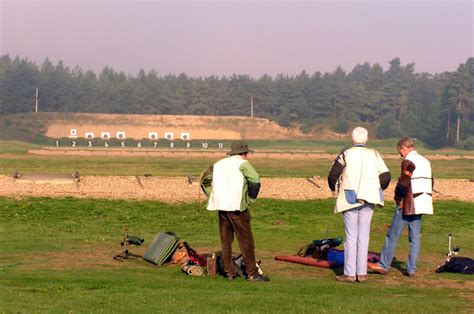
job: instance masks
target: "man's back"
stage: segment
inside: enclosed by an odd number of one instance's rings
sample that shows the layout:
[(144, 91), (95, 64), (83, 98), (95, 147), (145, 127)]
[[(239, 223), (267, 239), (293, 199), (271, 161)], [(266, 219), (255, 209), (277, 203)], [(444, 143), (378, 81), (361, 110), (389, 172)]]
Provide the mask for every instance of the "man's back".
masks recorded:
[(214, 164), (212, 178), (212, 191), (209, 199), (208, 210), (241, 211), (241, 204), (244, 181), (245, 178), (240, 170), (240, 166), (247, 161), (238, 155), (234, 155), (220, 160)]
[(379, 176), (383, 173), (388, 173), (388, 169), (385, 164), (379, 153), (373, 149), (369, 149), (363, 146), (355, 146), (344, 151), (340, 156), (339, 161), (344, 167), (341, 177), (340, 188), (341, 190), (337, 199), (335, 211), (339, 212), (356, 207), (365, 202), (382, 206), (384, 205), (383, 199), (383, 195)]

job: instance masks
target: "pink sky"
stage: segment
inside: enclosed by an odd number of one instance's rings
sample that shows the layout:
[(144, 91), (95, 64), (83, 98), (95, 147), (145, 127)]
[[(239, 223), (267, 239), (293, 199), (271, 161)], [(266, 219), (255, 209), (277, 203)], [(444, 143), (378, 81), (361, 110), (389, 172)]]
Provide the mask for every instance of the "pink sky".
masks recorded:
[(160, 75), (185, 73), (192, 76), (247, 74), (258, 77), (266, 73), (273, 76), (280, 73), (293, 75), (305, 70), (309, 73), (333, 71), (338, 65), (349, 71), (358, 63), (380, 63), (385, 69), (392, 58), (400, 57), (403, 64), (415, 62), (417, 72), (437, 73), (456, 70), (458, 65), (474, 55), (474, 6), (473, 1), (358, 1), (237, 1), (204, 2), (200, 1), (179, 2), (149, 1), (53, 1), (0, 0), (0, 54), (25, 57), (40, 64), (48, 57), (54, 62), (61, 60), (70, 67), (79, 66), (84, 70), (91, 69), (98, 72), (107, 65), (117, 70), (135, 75), (142, 68), (148, 71), (154, 68)]

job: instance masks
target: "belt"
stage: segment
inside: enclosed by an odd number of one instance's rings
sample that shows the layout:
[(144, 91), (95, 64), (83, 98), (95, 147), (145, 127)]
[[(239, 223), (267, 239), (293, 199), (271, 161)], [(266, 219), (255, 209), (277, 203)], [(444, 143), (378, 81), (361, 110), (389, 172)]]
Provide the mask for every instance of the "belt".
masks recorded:
[(230, 213), (238, 216), (246, 212), (248, 210), (246, 209), (243, 211), (238, 211), (240, 210), (232, 211), (218, 211), (221, 213)]

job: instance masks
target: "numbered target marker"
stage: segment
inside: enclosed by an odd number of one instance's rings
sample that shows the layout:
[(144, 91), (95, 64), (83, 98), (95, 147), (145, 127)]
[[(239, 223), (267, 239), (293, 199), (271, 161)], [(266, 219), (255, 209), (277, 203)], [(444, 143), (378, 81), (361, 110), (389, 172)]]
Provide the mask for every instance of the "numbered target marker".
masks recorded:
[(172, 132), (165, 132), (165, 133), (164, 137), (168, 140), (173, 140), (174, 138), (174, 133)]
[(223, 149), (224, 147), (224, 143), (220, 142), (219, 144), (218, 142), (218, 147), (219, 149)]
[(93, 139), (95, 136), (93, 132), (86, 132), (85, 134), (85, 138), (88, 139)]
[(181, 139), (186, 141), (189, 140), (190, 140), (190, 133), (188, 132), (182, 132), (180, 136)]
[(111, 139), (110, 138), (111, 134), (109, 133), (111, 132), (102, 132), (101, 134), (101, 138), (105, 140)]
[(120, 132), (116, 132), (116, 138), (121, 140), (126, 139), (126, 135), (125, 132), (121, 131)]
[(79, 137), (77, 135), (77, 129), (70, 129), (69, 136), (69, 138), (75, 138)]
[(208, 149), (209, 146), (207, 142), (202, 142), (201, 144), (201, 148), (204, 149)]
[(156, 132), (149, 132), (148, 134), (148, 138), (151, 140), (157, 140), (158, 138), (158, 133)]

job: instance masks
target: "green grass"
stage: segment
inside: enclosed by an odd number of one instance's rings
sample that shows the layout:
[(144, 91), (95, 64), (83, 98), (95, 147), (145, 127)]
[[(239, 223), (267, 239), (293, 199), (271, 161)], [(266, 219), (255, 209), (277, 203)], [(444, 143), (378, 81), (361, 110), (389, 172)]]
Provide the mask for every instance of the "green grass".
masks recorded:
[[(339, 284), (334, 281), (334, 272), (330, 270), (272, 261), (274, 256), (280, 254), (294, 254), (302, 244), (324, 237), (327, 224), (330, 236), (344, 235), (341, 216), (332, 214), (333, 200), (295, 201), (259, 200), (251, 210), (258, 257), (262, 259), (262, 267), (271, 278), (269, 284), (250, 284), (241, 279), (230, 283), (221, 278), (194, 278), (181, 273), (177, 266), (156, 267), (142, 261), (115, 262), (110, 257), (124, 249), (119, 244), (125, 227), (130, 227), (130, 233), (146, 238), (144, 247), (130, 247), (132, 251), (144, 250), (156, 232), (172, 230), (200, 252), (217, 250), (219, 246), (216, 214), (205, 211), (203, 203), (198, 209), (194, 204), (171, 205), (149, 201), (127, 201), (32, 198), (20, 200), (0, 197), (0, 236), (2, 240), (0, 259), (0, 311), (5, 312), (216, 312), (391, 312), (399, 313), (472, 312), (474, 304), (467, 297), (467, 292), (473, 294), (472, 277), (452, 274), (436, 274), (432, 271), (443, 261), (447, 246), (447, 234), (453, 232), (455, 243), (460, 245), (463, 255), (472, 256), (474, 252), (474, 217), (473, 204), (454, 201), (436, 202), (436, 215), (423, 217), (422, 251), (419, 262), (419, 276), (413, 280), (403, 278), (394, 270), (386, 277), (373, 275), (367, 284)], [(377, 209), (373, 217), (370, 249), (379, 251), (386, 232), (382, 225), (390, 223), (393, 204), (389, 204), (383, 209)], [(406, 259), (407, 246), (406, 235), (400, 241), (396, 256), (402, 261)]]
[[(101, 176), (112, 175), (141, 175), (149, 173), (155, 176), (185, 176), (189, 174), (198, 175), (209, 165), (226, 155), (215, 156), (215, 158), (203, 157), (128, 157), (96, 156), (89, 157), (77, 156), (40, 156), (15, 154), (17, 155), (0, 155), (0, 174), (10, 175), (16, 171), (23, 173), (29, 173), (68, 174), (77, 171), (82, 175), (97, 175)], [(251, 158), (249, 159), (262, 177), (306, 177), (317, 176), (326, 177), (332, 162), (328, 159), (314, 159), (296, 160)], [(435, 178), (446, 178), (450, 179), (459, 178), (469, 179), (474, 177), (474, 159), (458, 159), (454, 160), (431, 160)], [(399, 175), (400, 159), (386, 159), (386, 163), (395, 179)]]
[[(337, 154), (345, 147), (352, 145), (350, 138), (340, 140), (261, 140), (249, 140), (248, 143), (251, 148), (270, 150), (279, 150), (283, 151), (298, 150), (305, 150), (310, 151), (325, 152), (333, 154)], [(414, 140), (417, 151), (423, 154), (456, 155), (474, 155), (473, 151), (462, 150), (449, 147), (438, 149), (434, 149), (427, 146), (422, 142)], [(397, 137), (392, 139), (370, 139), (367, 144), (368, 147), (378, 150), (381, 154), (397, 154), (396, 145), (399, 139)]]
[(25, 142), (15, 141), (0, 141), (0, 153), (5, 154), (25, 154), (27, 153), (29, 149), (37, 149), (41, 147), (40, 145)]
[[(28, 149), (40, 148), (40, 145), (13, 141), (0, 141), (0, 174), (9, 175), (16, 171), (23, 173), (51, 173), (66, 174), (78, 171), (83, 175), (141, 175), (149, 173), (158, 176), (184, 176), (189, 174), (198, 175), (210, 164), (225, 156), (225, 150), (214, 157), (131, 157), (109, 156), (43, 156), (27, 154)], [(332, 162), (328, 159), (313, 159), (291, 160), (268, 158), (254, 158), (251, 155), (250, 160), (262, 177), (297, 177), (326, 176)], [(316, 150), (333, 153), (338, 152), (345, 144), (341, 141), (328, 141), (324, 142), (308, 141), (251, 141), (250, 145), (260, 149), (285, 150)], [(474, 159), (457, 159), (453, 160), (431, 160), (435, 177), (452, 179), (457, 178), (469, 179), (474, 178)], [(378, 150), (393, 153), (394, 140), (376, 141)], [(399, 171), (400, 159), (385, 159), (393, 177), (398, 176)], [(435, 153), (444, 154), (446, 151), (426, 151), (426, 153)], [(217, 142), (210, 140), (209, 145), (217, 146)], [(161, 140), (160, 145), (166, 145)]]
[[(350, 139), (344, 140), (251, 140), (247, 141), (250, 147), (259, 150), (282, 151), (282, 152), (300, 150), (318, 152), (325, 152), (333, 154), (339, 153), (343, 147), (351, 145)], [(52, 147), (56, 147), (56, 141), (59, 141), (61, 147), (71, 147), (72, 139), (65, 138), (56, 140), (47, 138), (43, 136), (37, 136), (31, 140), (34, 143), (17, 141), (0, 140), (0, 153), (19, 152), (26, 152), (27, 149), (38, 148), (39, 146)], [(424, 143), (420, 142), (416, 144), (417, 150), (423, 154), (458, 155), (472, 155), (473, 151), (468, 151), (451, 148), (433, 149), (426, 147)], [(368, 146), (375, 149), (384, 154), (397, 154), (395, 147), (398, 139), (386, 139), (382, 140), (369, 140)], [(232, 141), (226, 140), (190, 140), (191, 149), (201, 149), (202, 143), (207, 143), (209, 149), (218, 149), (218, 144), (223, 143), (225, 152), (229, 149)], [(153, 141), (145, 140), (140, 141), (128, 138), (125, 142), (127, 147), (136, 147), (138, 142), (141, 142), (143, 148), (153, 148)], [(78, 148), (87, 148), (88, 141), (84, 139), (76, 139), (75, 141)], [(100, 139), (93, 139), (93, 148), (104, 148), (104, 141)], [(168, 140), (161, 139), (157, 141), (159, 148), (167, 148), (169, 144)], [(120, 148), (120, 140), (113, 139), (108, 141), (111, 147)], [(176, 148), (186, 148), (186, 142), (179, 140), (174, 141)]]

